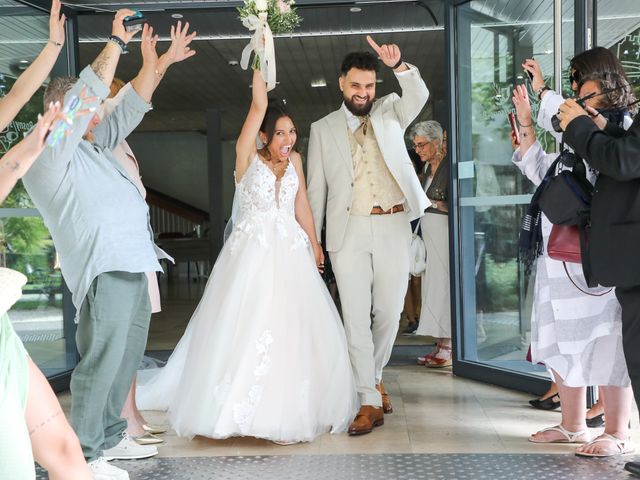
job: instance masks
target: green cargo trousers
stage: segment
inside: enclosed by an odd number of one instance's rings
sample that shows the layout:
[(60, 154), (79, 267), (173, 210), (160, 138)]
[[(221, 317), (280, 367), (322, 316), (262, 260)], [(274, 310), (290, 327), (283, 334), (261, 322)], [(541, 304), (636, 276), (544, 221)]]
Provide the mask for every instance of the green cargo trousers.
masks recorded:
[(134, 376), (144, 354), (147, 338), (151, 312), (146, 273), (132, 273), (116, 271), (99, 274), (94, 280), (80, 309), (76, 339), (77, 346), (81, 359), (71, 375), (71, 410), (70, 421), (78, 436), (86, 459), (90, 461), (102, 456), (103, 450), (118, 445), (128, 424), (120, 415)]

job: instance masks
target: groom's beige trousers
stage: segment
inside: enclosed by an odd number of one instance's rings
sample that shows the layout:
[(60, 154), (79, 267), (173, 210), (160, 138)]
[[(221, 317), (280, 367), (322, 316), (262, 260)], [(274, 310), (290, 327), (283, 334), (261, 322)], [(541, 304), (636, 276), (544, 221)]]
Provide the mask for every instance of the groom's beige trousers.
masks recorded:
[(382, 370), (389, 360), (397, 332), (407, 287), (409, 274), (411, 231), (410, 223), (404, 211), (392, 214), (364, 216), (350, 216), (341, 248), (334, 252), (329, 252), (340, 295), (342, 313), (350, 357), (360, 402), (364, 405), (381, 406), (381, 397), (375, 386), (382, 378)]

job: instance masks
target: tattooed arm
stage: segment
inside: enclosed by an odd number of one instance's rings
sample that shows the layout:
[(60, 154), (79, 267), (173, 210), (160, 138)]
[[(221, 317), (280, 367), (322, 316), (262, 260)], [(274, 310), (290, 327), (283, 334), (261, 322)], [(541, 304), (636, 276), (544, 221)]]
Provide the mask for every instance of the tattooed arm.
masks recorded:
[[(121, 53), (120, 45), (112, 41), (108, 41), (105, 47), (91, 65), (94, 72), (107, 87), (111, 85)], [(126, 32), (123, 22), (124, 18), (135, 13), (133, 10), (126, 9), (122, 9), (117, 11), (112, 24), (112, 31), (111, 35), (117, 37), (127, 44), (138, 31), (130, 32)]]

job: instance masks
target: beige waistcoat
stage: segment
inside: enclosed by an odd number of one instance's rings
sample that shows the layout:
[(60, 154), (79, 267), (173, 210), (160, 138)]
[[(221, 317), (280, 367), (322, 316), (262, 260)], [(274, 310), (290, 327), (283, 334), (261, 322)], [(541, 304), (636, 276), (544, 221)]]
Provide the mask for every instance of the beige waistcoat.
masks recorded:
[(392, 175), (387, 166), (377, 141), (369, 118), (367, 122), (366, 135), (362, 136), (362, 144), (359, 143), (352, 131), (348, 128), (348, 134), (354, 169), (354, 184), (351, 211), (351, 215), (369, 215), (374, 206), (379, 206), (385, 210), (389, 210), (393, 206), (404, 203), (405, 199), (403, 194), (395, 179)]

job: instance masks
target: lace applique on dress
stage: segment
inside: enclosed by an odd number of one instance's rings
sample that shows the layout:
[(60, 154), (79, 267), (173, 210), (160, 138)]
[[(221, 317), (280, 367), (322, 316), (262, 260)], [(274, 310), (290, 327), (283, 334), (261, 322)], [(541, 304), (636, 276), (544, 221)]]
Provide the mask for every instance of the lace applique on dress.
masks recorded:
[(228, 240), (232, 252), (237, 250), (238, 242), (241, 237), (254, 237), (264, 249), (269, 247), (265, 230), (274, 220), (280, 236), (285, 238), (290, 236), (292, 222), (295, 222), (295, 232), (291, 244), (292, 249), (308, 246), (308, 238), (295, 219), (295, 200), (299, 185), (299, 180), (293, 164), (289, 163), (282, 177), (278, 180), (272, 171), (256, 156), (240, 181), (236, 184), (237, 194), (237, 200), (240, 204), (238, 219)]
[(270, 331), (266, 330), (256, 341), (256, 348), (258, 363), (253, 372), (255, 377), (256, 382), (248, 391), (247, 399), (234, 405), (233, 410), (234, 421), (239, 425), (240, 431), (244, 433), (248, 431), (255, 415), (256, 407), (260, 401), (262, 395), (263, 387), (260, 383), (262, 377), (269, 372), (271, 364), (270, 348), (273, 341), (273, 337)]

